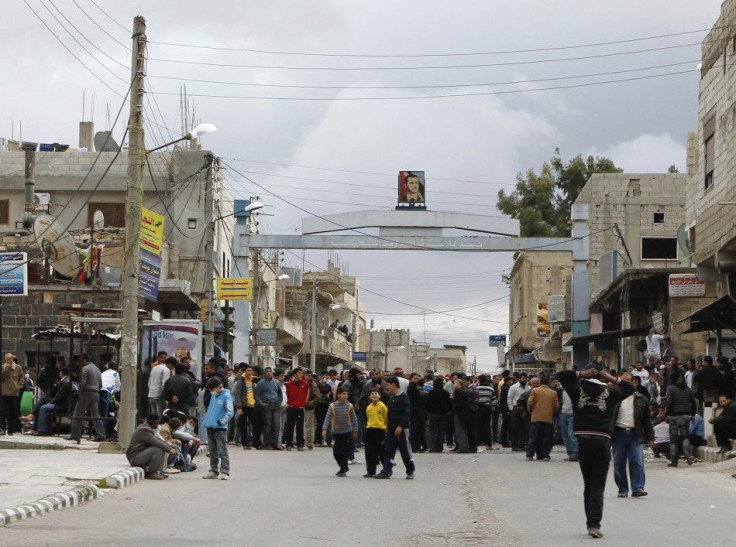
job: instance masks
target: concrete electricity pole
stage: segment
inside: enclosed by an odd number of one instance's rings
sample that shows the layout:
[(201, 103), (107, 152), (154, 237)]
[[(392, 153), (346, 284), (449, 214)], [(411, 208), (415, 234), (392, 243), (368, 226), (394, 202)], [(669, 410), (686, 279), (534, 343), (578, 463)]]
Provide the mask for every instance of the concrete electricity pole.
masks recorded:
[[(208, 166), (205, 187), (205, 217), (207, 224), (205, 236), (205, 259), (204, 288), (206, 296), (206, 302), (205, 331), (204, 335), (205, 345), (205, 353), (203, 363), (207, 363), (208, 359), (214, 356), (214, 336), (213, 313), (214, 300), (213, 295), (213, 273), (214, 259), (213, 255), (215, 228), (215, 221), (213, 217), (214, 185), (214, 166), (215, 158), (211, 155), (207, 155)], [(227, 328), (225, 335), (227, 338)]]
[(145, 162), (145, 146), (143, 120), (144, 79), (145, 75), (146, 24), (144, 17), (139, 16), (134, 19), (132, 42), (132, 64), (128, 134), (129, 143), (127, 177), (125, 243), (123, 262), (121, 302), (122, 315), (121, 336), (121, 402), (118, 433), (119, 441), (123, 447), (127, 447), (136, 425), (137, 399), (138, 331), (139, 280), (140, 260), (140, 235), (142, 220), (141, 212), (143, 192), (142, 184)]
[(312, 299), (311, 322), (311, 340), (310, 363), (310, 368), (314, 374), (316, 371), (316, 363), (317, 337), (316, 320), (317, 316), (316, 303), (316, 298), (318, 287), (318, 282), (315, 280), (313, 284)]

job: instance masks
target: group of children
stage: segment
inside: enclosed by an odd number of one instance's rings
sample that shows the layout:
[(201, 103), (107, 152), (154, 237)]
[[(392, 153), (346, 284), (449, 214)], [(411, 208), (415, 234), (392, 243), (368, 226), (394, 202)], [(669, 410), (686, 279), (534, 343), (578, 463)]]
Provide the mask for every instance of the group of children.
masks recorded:
[[(366, 421), (366, 428), (364, 436), (366, 469), (365, 478), (389, 479), (392, 474), (393, 460), (398, 449), (406, 469), (406, 479), (413, 479), (415, 468), (408, 438), (409, 418), (409, 404), (407, 395), (401, 391), (398, 377), (390, 377), (387, 382), (390, 398), (388, 407), (381, 400), (380, 390), (375, 389), (370, 392), (370, 403), (365, 407)], [(333, 445), (333, 456), (339, 467), (336, 476), (343, 477), (347, 476), (351, 448), (350, 443), (357, 441), (359, 436), (358, 421), (354, 406), (348, 400), (348, 389), (341, 386), (336, 389), (336, 400), (330, 405), (322, 427), (322, 437), (326, 439), (329, 429), (332, 433)], [(379, 463), (383, 468), (377, 473)]]

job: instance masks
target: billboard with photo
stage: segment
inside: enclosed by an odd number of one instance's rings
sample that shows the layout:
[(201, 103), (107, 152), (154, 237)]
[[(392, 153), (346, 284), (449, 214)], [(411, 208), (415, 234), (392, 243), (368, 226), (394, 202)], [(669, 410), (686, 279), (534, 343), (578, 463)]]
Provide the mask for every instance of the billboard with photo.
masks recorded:
[(202, 364), (201, 359), (203, 346), (202, 341), (202, 323), (197, 320), (181, 320), (168, 319), (161, 321), (143, 321), (143, 328), (141, 357), (143, 370), (148, 370), (148, 364), (151, 358), (155, 359), (158, 351), (166, 351), (169, 356), (174, 356), (180, 359), (188, 354), (191, 358), (191, 366), (190, 371), (194, 373), (197, 378), (201, 377)]
[(424, 205), (426, 196), (425, 189), (425, 171), (400, 171), (398, 179), (398, 204), (420, 205)]

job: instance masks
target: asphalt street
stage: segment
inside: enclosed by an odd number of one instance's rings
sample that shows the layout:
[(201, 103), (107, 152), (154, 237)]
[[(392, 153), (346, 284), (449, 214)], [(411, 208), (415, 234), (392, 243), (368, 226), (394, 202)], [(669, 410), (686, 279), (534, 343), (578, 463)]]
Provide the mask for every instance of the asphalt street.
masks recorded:
[(728, 463), (667, 468), (665, 459), (647, 463), (647, 498), (618, 499), (611, 475), (606, 493), (602, 540), (587, 537), (582, 506), (582, 483), (577, 464), (562, 461), (563, 453), (555, 451), (551, 462), (526, 462), (523, 453), (496, 451), (474, 454), (418, 454), (416, 480), (404, 480), (401, 464), (390, 481), (363, 479), (364, 465), (355, 466), (347, 478), (337, 478), (330, 448), (299, 452), (247, 451), (231, 446), (232, 475), (229, 481), (206, 481), (201, 478), (208, 468), (203, 459), (195, 473), (174, 475), (165, 481), (146, 481), (119, 491), (109, 491), (104, 498), (84, 506), (17, 523), (0, 530), (0, 542), (4, 545), (262, 545), (307, 546), (320, 544), (359, 545), (528, 545), (567, 546), (599, 541), (617, 545), (645, 543), (648, 547), (660, 545), (731, 544), (736, 530), (733, 515), (736, 481), (730, 477), (735, 465)]

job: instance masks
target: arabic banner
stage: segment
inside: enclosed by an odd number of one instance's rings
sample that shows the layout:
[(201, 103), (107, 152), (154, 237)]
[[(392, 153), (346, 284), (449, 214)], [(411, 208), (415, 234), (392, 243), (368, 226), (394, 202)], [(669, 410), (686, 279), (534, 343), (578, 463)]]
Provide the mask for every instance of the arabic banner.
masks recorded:
[(164, 233), (164, 216), (142, 207), (142, 222), (140, 238), (140, 245), (141, 249), (149, 252), (160, 257), (163, 243)]
[(27, 269), (27, 253), (7, 252), (9, 253), (0, 253), (0, 296), (16, 296), (20, 295), (27, 296), (27, 284), (28, 280)]
[(252, 300), (252, 294), (253, 278), (219, 278), (217, 281), (216, 293), (217, 291), (217, 299), (236, 300)]
[(161, 257), (142, 249), (140, 252), (140, 264), (139, 291), (140, 295), (146, 299), (153, 302), (157, 302), (159, 285), (161, 270)]

